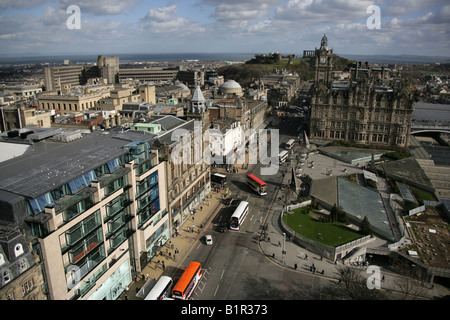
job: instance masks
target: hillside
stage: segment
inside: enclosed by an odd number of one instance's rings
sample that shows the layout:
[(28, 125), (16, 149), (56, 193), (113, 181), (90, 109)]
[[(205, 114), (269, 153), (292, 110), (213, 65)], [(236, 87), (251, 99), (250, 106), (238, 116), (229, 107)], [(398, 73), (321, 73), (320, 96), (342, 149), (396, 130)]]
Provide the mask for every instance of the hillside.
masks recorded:
[[(219, 75), (224, 76), (225, 80), (232, 79), (236, 81), (245, 87), (252, 82), (252, 79), (257, 79), (266, 74), (272, 73), (276, 69), (280, 69), (284, 68), (297, 73), (300, 77), (302, 81), (309, 81), (314, 79), (314, 72), (315, 58), (300, 58), (294, 59), (292, 64), (289, 65), (286, 60), (276, 62), (269, 59), (259, 60), (254, 58), (248, 61), (244, 64), (227, 66), (223, 67), (218, 70)], [(353, 61), (345, 58), (334, 55), (334, 71), (342, 71)]]

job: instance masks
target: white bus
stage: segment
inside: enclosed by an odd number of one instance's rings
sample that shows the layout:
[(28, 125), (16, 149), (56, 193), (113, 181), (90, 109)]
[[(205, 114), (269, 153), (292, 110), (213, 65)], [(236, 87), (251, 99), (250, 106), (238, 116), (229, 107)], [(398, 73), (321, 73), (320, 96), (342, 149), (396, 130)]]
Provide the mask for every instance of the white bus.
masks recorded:
[(285, 149), (289, 150), (292, 149), (293, 145), (294, 147), (295, 141), (294, 139), (290, 139), (287, 143), (286, 141), (285, 148)]
[(241, 201), (240, 203), (234, 212), (231, 218), (230, 223), (230, 229), (233, 230), (239, 230), (245, 219), (248, 214), (249, 210), (249, 203), (245, 201)]
[(171, 277), (165, 276), (161, 276), (160, 278), (151, 290), (144, 300), (162, 300), (167, 296), (167, 292), (171, 292), (171, 288), (173, 284), (173, 281)]
[(280, 164), (284, 163), (287, 159), (288, 155), (288, 151), (287, 150), (283, 150), (279, 155), (279, 164)]

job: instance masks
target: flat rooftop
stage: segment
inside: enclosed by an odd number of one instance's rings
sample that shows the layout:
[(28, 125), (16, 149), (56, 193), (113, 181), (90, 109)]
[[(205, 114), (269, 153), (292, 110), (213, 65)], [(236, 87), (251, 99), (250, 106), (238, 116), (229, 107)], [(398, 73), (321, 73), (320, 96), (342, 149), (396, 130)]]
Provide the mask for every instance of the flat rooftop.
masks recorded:
[(3, 190), (33, 198), (40, 196), (49, 190), (53, 189), (105, 163), (110, 160), (120, 156), (127, 151), (121, 148), (128, 143), (126, 140), (115, 139), (109, 134), (105, 134), (101, 132), (95, 132), (85, 135), (81, 139), (67, 143), (48, 140), (42, 141), (31, 146), (31, 150), (23, 155), (0, 163), (0, 190)]

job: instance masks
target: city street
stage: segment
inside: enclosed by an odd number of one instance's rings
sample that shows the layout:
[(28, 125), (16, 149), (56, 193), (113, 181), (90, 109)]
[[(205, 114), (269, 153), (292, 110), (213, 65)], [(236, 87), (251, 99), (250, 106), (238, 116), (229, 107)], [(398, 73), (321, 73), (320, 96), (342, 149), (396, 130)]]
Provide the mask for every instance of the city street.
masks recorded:
[[(260, 176), (261, 164), (255, 165), (246, 173), (233, 173), (227, 174), (228, 180), (226, 187), (230, 190), (232, 198), (248, 201), (250, 206), (249, 214), (239, 232), (230, 230), (224, 233), (217, 232), (217, 226), (224, 222), (228, 222), (235, 207), (225, 205), (212, 219), (211, 223), (205, 233), (213, 235), (213, 245), (208, 247), (203, 240), (196, 243), (185, 260), (185, 266), (191, 261), (199, 261), (206, 271), (191, 299), (210, 300), (271, 300), (312, 299), (320, 297), (320, 289), (332, 281), (325, 277), (319, 277), (300, 272), (295, 272), (290, 268), (284, 268), (274, 263), (262, 252), (258, 243), (262, 225), (267, 219), (268, 223), (273, 223), (273, 217), (277, 212), (271, 206), (282, 195), (279, 191), (287, 163), (280, 166), (278, 174), (271, 176)], [(268, 185), (268, 196), (259, 196), (246, 185), (246, 177), (247, 173), (252, 173), (264, 180)], [(286, 141), (293, 137), (299, 124), (286, 120), (284, 130), (280, 132), (280, 151)], [(182, 269), (174, 275), (175, 279), (181, 275)], [(307, 269), (307, 265), (305, 265), (300, 267)], [(275, 249), (278, 244), (274, 244)]]

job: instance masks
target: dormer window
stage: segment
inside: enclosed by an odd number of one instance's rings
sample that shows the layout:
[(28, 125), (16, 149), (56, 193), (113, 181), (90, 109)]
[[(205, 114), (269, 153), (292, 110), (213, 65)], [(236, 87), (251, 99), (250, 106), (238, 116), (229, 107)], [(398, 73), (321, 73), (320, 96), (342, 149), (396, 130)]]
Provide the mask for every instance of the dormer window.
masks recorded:
[(10, 276), (10, 272), (7, 270), (3, 272), (2, 277), (3, 279), (2, 280), (3, 284), (5, 284), (9, 282), (10, 282), (11, 278)]
[(23, 247), (22, 244), (16, 244), (15, 248), (14, 249), (14, 253), (16, 258), (22, 254), (24, 253)]

